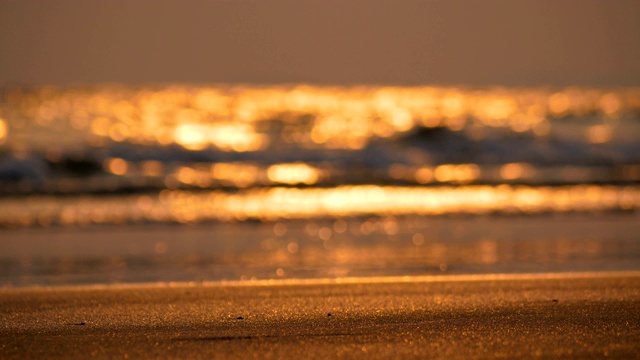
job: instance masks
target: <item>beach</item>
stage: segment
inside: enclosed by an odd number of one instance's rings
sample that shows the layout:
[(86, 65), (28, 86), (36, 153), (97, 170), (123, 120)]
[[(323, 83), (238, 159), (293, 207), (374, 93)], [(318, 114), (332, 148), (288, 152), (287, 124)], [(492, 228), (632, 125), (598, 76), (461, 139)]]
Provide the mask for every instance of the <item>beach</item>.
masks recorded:
[(4, 230), (2, 240), (0, 304), (0, 359), (43, 358), (323, 358), (636, 358), (640, 348), (640, 280), (637, 214), (552, 214), (533, 216), (477, 216), (322, 219), (299, 221), (198, 224)]
[(640, 89), (636, 87), (509, 87), (280, 84), (176, 84), (7, 87), (0, 94), (0, 358), (510, 358), (629, 358), (637, 355), (640, 320), (640, 164)]
[(541, 274), (433, 276), (335, 279), (258, 281), (253, 283), (154, 284), (8, 289), (0, 290), (1, 343), (0, 358), (20, 358), (328, 358), (637, 358), (640, 348), (640, 272), (632, 272)]
[(487, 1), (292, 0), (91, 2), (78, 0), (0, 0), (0, 201), (0, 359), (201, 359), (327, 359), (640, 358), (640, 161), (640, 1), (563, 0)]

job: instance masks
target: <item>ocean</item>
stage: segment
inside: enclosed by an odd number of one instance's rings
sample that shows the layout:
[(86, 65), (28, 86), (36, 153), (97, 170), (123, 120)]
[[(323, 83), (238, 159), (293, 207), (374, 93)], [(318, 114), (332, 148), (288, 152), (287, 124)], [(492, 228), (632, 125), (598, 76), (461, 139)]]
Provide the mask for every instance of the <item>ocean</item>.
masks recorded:
[(0, 91), (0, 287), (155, 282), (247, 281), (295, 278), (331, 278), (447, 274), (640, 270), (640, 245), (640, 88), (512, 88), (275, 85), (157, 85), (139, 86), (110, 84), (87, 87), (6, 87)]

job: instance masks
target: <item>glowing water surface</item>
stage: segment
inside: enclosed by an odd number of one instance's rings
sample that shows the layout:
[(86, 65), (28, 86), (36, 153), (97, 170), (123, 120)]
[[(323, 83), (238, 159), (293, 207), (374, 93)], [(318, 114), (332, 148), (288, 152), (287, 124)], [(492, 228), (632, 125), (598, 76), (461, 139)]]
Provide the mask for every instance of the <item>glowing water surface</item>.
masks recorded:
[(524, 184), (637, 183), (640, 179), (640, 88), (606, 89), (593, 88), (537, 89), (413, 87), (322, 87), (306, 85), (270, 86), (129, 86), (107, 85), (88, 88), (5, 88), (0, 95), (0, 192), (6, 194), (114, 192), (135, 190), (244, 188), (260, 186), (320, 186), (398, 184), (402, 185), (475, 184)]
[(190, 223), (215, 220), (226, 221), (297, 219), (352, 217), (371, 215), (436, 215), (459, 214), (529, 214), (575, 212), (632, 211), (640, 207), (640, 186), (606, 186), (584, 185), (556, 187), (538, 187), (499, 185), (494, 187), (488, 186), (442, 187), (435, 188), (421, 187), (391, 187), (364, 185), (360, 186), (341, 186), (333, 188), (262, 188), (232, 193), (221, 191), (200, 192), (171, 190), (164, 190), (157, 195), (82, 196), (50, 197), (43, 196), (24, 199), (0, 199), (0, 224), (13, 227), (33, 226), (144, 223), (157, 222)]
[(640, 88), (482, 88), (442, 87), (316, 86), (296, 84), (276, 86), (185, 85), (7, 88), (0, 90), (0, 286), (134, 282), (323, 278), (455, 274), (640, 270), (640, 244), (637, 211), (640, 206)]

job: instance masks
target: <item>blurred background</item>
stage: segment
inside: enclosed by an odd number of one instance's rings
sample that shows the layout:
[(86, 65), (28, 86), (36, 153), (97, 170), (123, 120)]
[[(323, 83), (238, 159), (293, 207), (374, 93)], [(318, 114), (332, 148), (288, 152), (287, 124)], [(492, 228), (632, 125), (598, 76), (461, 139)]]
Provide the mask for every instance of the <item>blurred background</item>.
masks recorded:
[(636, 270), (640, 268), (640, 223), (636, 211), (640, 202), (640, 11), (638, 1), (500, 0), (477, 1), (355, 0), (79, 1), (0, 0), (0, 285), (15, 286), (137, 282), (205, 281), (299, 278), (488, 273)]

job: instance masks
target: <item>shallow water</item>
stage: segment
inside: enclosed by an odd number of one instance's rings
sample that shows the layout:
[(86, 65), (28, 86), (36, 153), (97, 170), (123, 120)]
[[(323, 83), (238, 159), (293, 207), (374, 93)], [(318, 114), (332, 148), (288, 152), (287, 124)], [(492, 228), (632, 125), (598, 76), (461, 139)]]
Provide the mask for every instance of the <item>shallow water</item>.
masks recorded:
[(424, 275), (565, 272), (640, 270), (640, 220), (636, 214), (608, 215), (573, 215), (512, 216), (400, 217), (369, 217), (345, 219), (322, 219), (267, 222), (215, 223), (193, 225), (97, 226), (86, 228), (71, 228), (6, 230), (0, 240), (0, 285), (11, 286), (88, 284), (96, 283), (241, 281), (246, 280)]

